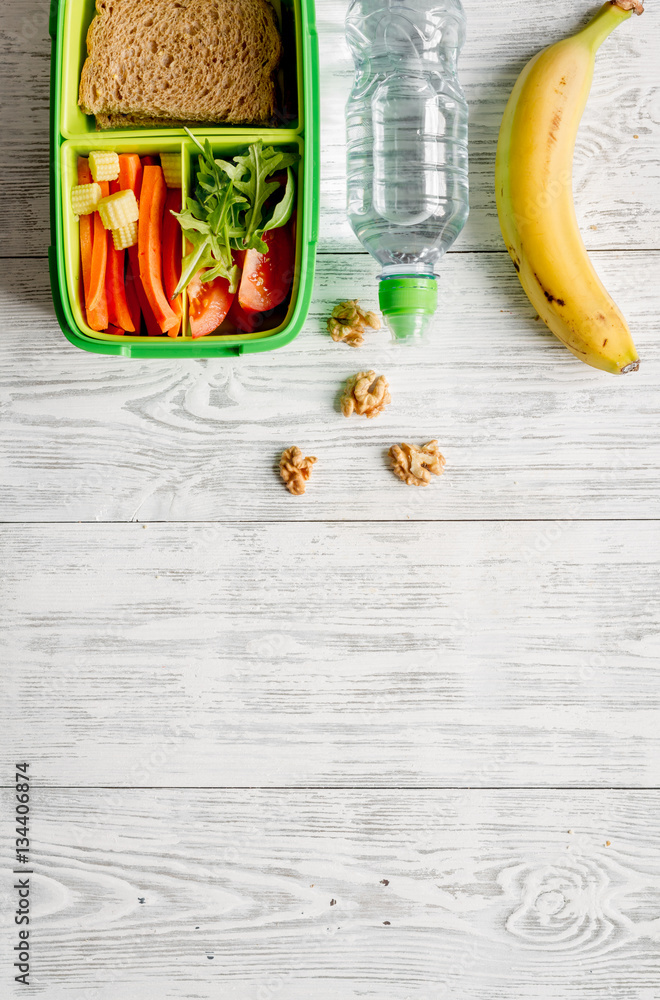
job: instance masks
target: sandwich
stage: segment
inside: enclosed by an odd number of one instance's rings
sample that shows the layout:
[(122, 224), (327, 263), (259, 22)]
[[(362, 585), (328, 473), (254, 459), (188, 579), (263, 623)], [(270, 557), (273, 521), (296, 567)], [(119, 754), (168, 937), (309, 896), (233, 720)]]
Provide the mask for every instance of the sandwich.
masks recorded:
[(87, 34), (88, 55), (81, 74), (79, 104), (85, 113), (96, 116), (97, 128), (209, 124), (271, 125), (276, 105), (275, 76), (282, 48), (275, 12), (268, 0), (96, 0), (97, 13)]

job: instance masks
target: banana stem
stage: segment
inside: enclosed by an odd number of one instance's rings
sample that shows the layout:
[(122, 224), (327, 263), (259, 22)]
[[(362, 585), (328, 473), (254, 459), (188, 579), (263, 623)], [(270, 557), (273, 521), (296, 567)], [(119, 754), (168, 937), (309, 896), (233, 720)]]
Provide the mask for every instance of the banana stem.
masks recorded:
[(600, 9), (590, 22), (578, 34), (584, 37), (591, 49), (595, 52), (614, 29), (620, 24), (632, 16), (633, 11), (637, 14), (641, 14), (644, 9), (640, 0), (609, 0)]
[(610, 0), (611, 3), (620, 7), (624, 10), (629, 10), (640, 16), (644, 10), (641, 0)]

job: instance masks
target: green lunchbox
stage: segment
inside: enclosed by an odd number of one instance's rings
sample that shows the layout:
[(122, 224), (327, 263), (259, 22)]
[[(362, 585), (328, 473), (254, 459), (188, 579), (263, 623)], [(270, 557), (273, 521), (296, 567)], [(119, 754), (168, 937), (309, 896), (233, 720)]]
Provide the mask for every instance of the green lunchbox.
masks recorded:
[(176, 338), (98, 333), (87, 326), (81, 295), (79, 226), (70, 204), (70, 191), (77, 182), (77, 157), (97, 148), (144, 155), (177, 152), (181, 153), (184, 199), (197, 163), (197, 149), (183, 129), (171, 128), (95, 131), (95, 118), (85, 115), (77, 105), (80, 73), (87, 54), (85, 35), (95, 13), (95, 0), (51, 0), (50, 29), (52, 40), (50, 136), (51, 146), (50, 170), (51, 244), (49, 255), (51, 285), (57, 319), (69, 342), (88, 352), (143, 358), (214, 357), (273, 350), (290, 342), (298, 334), (306, 318), (313, 289), (319, 206), (319, 92), (318, 47), (313, 0), (272, 0), (283, 27), (284, 52), (280, 74), (285, 75), (286, 109), (276, 127), (205, 126), (191, 130), (202, 142), (208, 137), (215, 154), (227, 159), (261, 137), (266, 145), (296, 150), (300, 156), (295, 168), (297, 181), (295, 276), (286, 315), (277, 328), (251, 333), (216, 334), (192, 340), (184, 314), (183, 334)]

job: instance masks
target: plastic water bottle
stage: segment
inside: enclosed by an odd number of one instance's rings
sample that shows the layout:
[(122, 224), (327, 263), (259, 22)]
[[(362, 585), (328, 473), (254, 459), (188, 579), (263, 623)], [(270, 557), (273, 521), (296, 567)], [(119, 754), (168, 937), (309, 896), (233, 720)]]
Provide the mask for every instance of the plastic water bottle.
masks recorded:
[(460, 0), (351, 0), (346, 19), (347, 40), (355, 62), (356, 76), (347, 106), (347, 141), (348, 216), (357, 238), (382, 267), (379, 294), (380, 308), (395, 339), (407, 339), (423, 333), (437, 305), (436, 266), (463, 228), (468, 215), (468, 108), (457, 77), (457, 59), (465, 37), (465, 16)]

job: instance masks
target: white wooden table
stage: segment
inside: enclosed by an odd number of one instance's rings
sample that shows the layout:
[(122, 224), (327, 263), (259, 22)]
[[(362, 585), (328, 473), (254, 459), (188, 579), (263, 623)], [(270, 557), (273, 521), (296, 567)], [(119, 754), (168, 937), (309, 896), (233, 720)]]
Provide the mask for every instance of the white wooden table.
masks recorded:
[[(131, 361), (86, 355), (67, 344), (54, 319), (48, 284), (48, 0), (3, 0), (0, 25), (2, 437), (2, 619), (4, 634), (2, 997), (24, 995), (13, 983), (13, 763), (30, 761), (33, 784), (33, 991), (51, 1000), (202, 998), (242, 1000), (528, 1000), (656, 1000), (660, 993), (659, 597), (660, 11), (654, 2), (604, 44), (576, 152), (575, 188), (580, 219), (593, 259), (631, 322), (643, 362), (640, 373), (616, 379), (580, 365), (535, 320), (500, 241), (491, 178), (499, 119), (515, 76), (531, 53), (578, 26), (594, 5), (573, 0), (466, 0), (470, 36), (460, 65), (471, 110), (471, 218), (440, 274), (442, 302), (429, 348), (392, 350), (383, 332), (358, 351), (331, 343), (322, 327), (334, 302), (357, 295), (374, 306), (376, 266), (361, 251), (344, 220), (343, 109), (352, 71), (343, 41), (344, 0), (317, 0), (323, 79), (323, 203), (316, 294), (306, 329), (290, 347), (272, 354), (214, 361)], [(392, 442), (437, 437), (447, 458), (446, 475), (423, 492), (406, 488), (389, 473), (384, 453)], [(394, 403), (377, 421), (345, 420), (337, 410), (337, 391), (346, 375), (370, 366), (388, 375)], [(293, 442), (320, 459), (305, 497), (290, 498), (274, 474), (278, 453)]]

